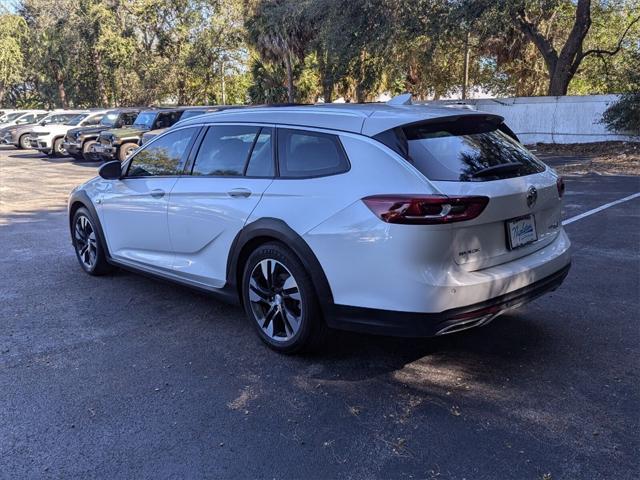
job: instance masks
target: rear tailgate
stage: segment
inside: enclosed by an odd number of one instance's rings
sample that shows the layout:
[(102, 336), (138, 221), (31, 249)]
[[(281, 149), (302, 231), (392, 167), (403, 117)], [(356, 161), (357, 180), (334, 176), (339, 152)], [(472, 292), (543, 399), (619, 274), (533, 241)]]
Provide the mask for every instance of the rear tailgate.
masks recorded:
[[(528, 176), (484, 182), (432, 182), (443, 193), (450, 196), (469, 195), (482, 195), (490, 198), (488, 205), (479, 217), (472, 220), (453, 224), (452, 247), (454, 261), (465, 269), (471, 271), (486, 268), (511, 261), (534, 252), (549, 244), (560, 233), (561, 223), (561, 204), (556, 183), (557, 176), (548, 169), (545, 172)], [(522, 241), (518, 243), (518, 233)]]
[(488, 204), (476, 218), (451, 223), (453, 261), (465, 269), (471, 271), (490, 267), (528, 255), (550, 243), (560, 233), (561, 193), (558, 188), (557, 175), (520, 144), (509, 129), (502, 122), (502, 118), (489, 115), (462, 114), (454, 116), (433, 118), (383, 132), (375, 137), (401, 155), (434, 185), (442, 194), (453, 197), (479, 196), (488, 198)]

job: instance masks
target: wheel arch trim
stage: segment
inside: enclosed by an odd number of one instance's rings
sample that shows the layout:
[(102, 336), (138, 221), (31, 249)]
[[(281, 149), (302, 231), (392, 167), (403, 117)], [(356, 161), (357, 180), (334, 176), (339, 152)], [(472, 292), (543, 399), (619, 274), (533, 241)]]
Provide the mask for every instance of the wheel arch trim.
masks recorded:
[(227, 260), (227, 285), (238, 291), (239, 298), (241, 298), (240, 283), (241, 268), (253, 249), (251, 247), (257, 240), (261, 245), (261, 238), (266, 241), (270, 239), (279, 241), (292, 250), (300, 260), (310, 276), (323, 311), (329, 306), (333, 304), (333, 297), (330, 286), (323, 269), (317, 258), (305, 240), (283, 221), (279, 219), (266, 217), (257, 220), (247, 225), (237, 234), (232, 243)]
[(111, 257), (103, 230), (100, 221), (100, 219), (94, 206), (86, 192), (82, 190), (77, 191), (72, 193), (69, 199), (68, 206), (68, 216), (69, 226), (72, 244), (74, 244), (73, 225), (73, 217), (77, 208), (84, 207), (89, 211), (93, 218), (96, 224), (96, 232), (98, 236), (105, 253), (107, 260), (111, 261)]

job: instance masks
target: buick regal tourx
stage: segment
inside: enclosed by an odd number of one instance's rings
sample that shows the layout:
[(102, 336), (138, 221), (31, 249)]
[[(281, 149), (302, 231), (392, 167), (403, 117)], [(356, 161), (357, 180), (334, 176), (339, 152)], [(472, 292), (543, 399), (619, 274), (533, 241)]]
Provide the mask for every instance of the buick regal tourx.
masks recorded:
[(464, 110), (413, 105), (357, 104), (229, 110), (189, 119), (150, 141), (125, 162), (108, 162), (101, 167), (100, 176), (73, 190), (69, 203), (71, 239), (81, 266), (88, 274), (101, 275), (118, 266), (193, 286), (242, 305), (262, 340), (278, 351), (293, 352), (316, 345), (329, 328), (408, 336), (440, 335), (486, 324), (500, 314), (560, 286), (570, 266), (570, 243), (561, 224), (561, 199), (564, 189), (562, 179), (524, 148), (499, 116)]

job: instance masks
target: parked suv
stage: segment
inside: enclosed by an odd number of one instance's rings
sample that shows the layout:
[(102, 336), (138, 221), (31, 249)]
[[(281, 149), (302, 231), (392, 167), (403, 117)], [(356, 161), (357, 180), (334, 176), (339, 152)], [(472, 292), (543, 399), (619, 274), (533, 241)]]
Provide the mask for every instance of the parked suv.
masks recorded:
[(92, 111), (69, 111), (67, 112), (77, 114), (64, 124), (41, 126), (34, 127), (29, 136), (30, 144), (30, 148), (37, 150), (48, 155), (58, 157), (67, 155), (67, 153), (63, 146), (64, 138), (68, 130), (74, 127), (87, 126), (95, 126), (100, 122), (106, 111), (102, 110)]
[(43, 110), (19, 110), (3, 115), (0, 121), (0, 128), (4, 128), (19, 125), (33, 124), (46, 116), (50, 112)]
[(128, 158), (128, 157), (140, 144), (143, 133), (150, 130), (167, 128), (176, 123), (179, 119), (182, 113), (182, 109), (158, 109), (156, 110), (145, 110), (140, 112), (136, 118), (133, 125), (129, 127), (117, 129), (112, 129), (101, 132), (97, 142), (92, 149), (94, 153), (98, 154), (101, 159), (106, 161), (116, 159), (122, 162)]
[(570, 267), (570, 242), (561, 224), (561, 200), (565, 186), (560, 178), (511, 136), (499, 116), (486, 113), (413, 105), (356, 104), (236, 110), (191, 118), (141, 147), (123, 164), (113, 161), (102, 166), (98, 177), (73, 190), (69, 203), (69, 222), (72, 243), (81, 267), (91, 275), (103, 275), (116, 265), (195, 287), (243, 305), (260, 338), (274, 349), (285, 352), (299, 351), (322, 339), (327, 327), (408, 336), (442, 335), (486, 324), (497, 316), (560, 286)]
[[(190, 118), (208, 113), (236, 108), (243, 108), (240, 106), (217, 106), (213, 107), (199, 106), (194, 106), (190, 107), (181, 107), (181, 113), (177, 123)], [(170, 127), (166, 127), (161, 129), (156, 129), (144, 132), (141, 138), (141, 145), (143, 145), (152, 139), (166, 131)]]
[(101, 132), (112, 129), (120, 129), (132, 125), (140, 111), (140, 108), (121, 108), (108, 111), (102, 118), (99, 124), (94, 126), (86, 126), (70, 129), (67, 133), (63, 143), (63, 147), (71, 157), (78, 159), (83, 159), (87, 161), (99, 160), (98, 156), (92, 152), (93, 147), (96, 143)]
[(29, 137), (31, 132), (35, 126), (44, 126), (52, 124), (63, 124), (67, 122), (77, 114), (73, 113), (66, 113), (63, 111), (56, 111), (45, 116), (36, 123), (25, 124), (6, 127), (0, 130), (0, 137), (3, 144), (10, 144), (20, 149), (30, 148), (30, 142)]

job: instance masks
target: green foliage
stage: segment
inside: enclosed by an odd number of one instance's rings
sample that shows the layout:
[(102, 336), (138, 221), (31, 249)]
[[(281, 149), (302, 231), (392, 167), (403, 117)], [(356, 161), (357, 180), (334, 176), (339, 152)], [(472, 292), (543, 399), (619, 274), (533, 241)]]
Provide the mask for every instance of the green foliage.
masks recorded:
[[(465, 60), (468, 55), (468, 89), (500, 95), (543, 95), (548, 93), (554, 72), (549, 61), (553, 54), (544, 54), (525, 24), (543, 37), (551, 50), (559, 54), (567, 43), (576, 20), (577, 7), (587, 0), (149, 0), (16, 0), (16, 14), (0, 14), (0, 102), (8, 105), (75, 106), (119, 106), (168, 103), (189, 104), (312, 102), (343, 97), (348, 101), (372, 101), (382, 92), (394, 94), (409, 91), (422, 100), (460, 94)], [(570, 94), (584, 94), (638, 91), (630, 80), (630, 71), (639, 70), (640, 22), (632, 23), (640, 14), (640, 0), (590, 0), (591, 25), (580, 45), (574, 70), (555, 90), (567, 87)]]
[(610, 106), (603, 114), (603, 121), (609, 130), (625, 134), (636, 135), (640, 135), (640, 51), (631, 57), (631, 61), (628, 65), (626, 72), (630, 91), (622, 95), (619, 101)]
[(603, 121), (610, 130), (625, 134), (634, 135), (640, 135), (640, 93), (627, 93), (622, 96), (620, 100), (609, 107), (603, 115)]
[(2, 102), (5, 93), (8, 87), (23, 80), (24, 72), (24, 57), (21, 45), (28, 31), (27, 25), (23, 18), (17, 15), (3, 14), (0, 17), (0, 102)]

